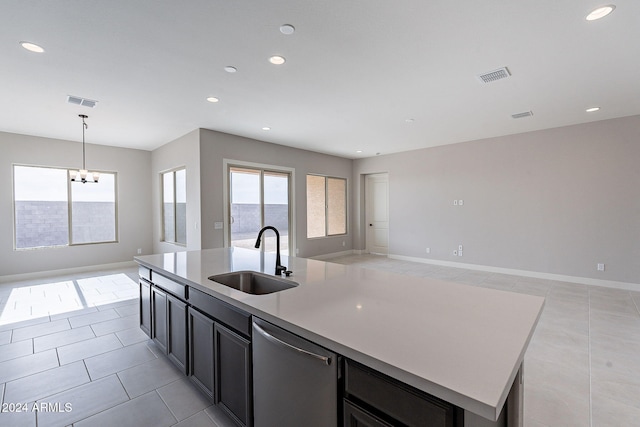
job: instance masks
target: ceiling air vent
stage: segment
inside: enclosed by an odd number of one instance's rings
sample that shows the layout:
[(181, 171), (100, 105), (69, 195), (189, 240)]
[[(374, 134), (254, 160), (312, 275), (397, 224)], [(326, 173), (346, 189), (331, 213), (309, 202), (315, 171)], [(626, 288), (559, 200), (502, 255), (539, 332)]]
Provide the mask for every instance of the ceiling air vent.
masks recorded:
[(484, 73), (477, 76), (479, 80), (483, 83), (489, 83), (506, 78), (510, 77), (510, 71), (505, 67), (485, 73)]
[(67, 100), (67, 102), (71, 104), (85, 106), (90, 108), (94, 108), (96, 105), (98, 101), (88, 99), (75, 96), (68, 95)]
[(525, 111), (527, 112), (523, 112), (510, 115), (513, 119), (517, 119), (527, 117), (533, 116), (533, 112), (531, 111)]

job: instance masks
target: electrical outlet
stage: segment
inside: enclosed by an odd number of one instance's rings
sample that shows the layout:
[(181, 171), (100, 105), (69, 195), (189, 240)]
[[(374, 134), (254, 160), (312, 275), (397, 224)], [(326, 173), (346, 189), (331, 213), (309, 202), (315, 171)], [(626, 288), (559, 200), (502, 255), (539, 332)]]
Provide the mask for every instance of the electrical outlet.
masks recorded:
[(458, 251), (462, 251), (463, 249), (463, 245), (459, 245), (458, 247)]
[(605, 271), (605, 264), (603, 263), (598, 263), (597, 266), (597, 271)]
[(426, 253), (429, 254), (430, 254), (430, 248), (426, 248)]
[(453, 203), (454, 206), (457, 206), (458, 204), (458, 200), (454, 200)]
[(463, 256), (463, 251), (461, 250), (458, 251), (458, 256), (461, 257)]
[(462, 199), (458, 201), (458, 205), (461, 206), (465, 205), (464, 204), (464, 202)]
[(140, 248), (137, 249), (137, 254), (141, 254), (142, 253), (142, 249)]
[(454, 250), (453, 253), (454, 256), (458, 256), (458, 251), (456, 250)]

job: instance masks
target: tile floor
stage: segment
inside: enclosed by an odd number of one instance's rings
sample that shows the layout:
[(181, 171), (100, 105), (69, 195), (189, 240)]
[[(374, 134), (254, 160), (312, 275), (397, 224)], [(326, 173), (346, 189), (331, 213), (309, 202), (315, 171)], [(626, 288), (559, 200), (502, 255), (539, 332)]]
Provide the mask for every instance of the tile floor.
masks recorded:
[[(229, 426), (229, 420), (206, 400), (158, 351), (138, 327), (137, 269), (99, 272), (14, 283), (0, 284), (0, 400), (9, 412), (0, 413), (0, 426), (192, 426)], [(640, 292), (621, 290), (400, 261), (372, 255), (354, 255), (330, 261), (410, 275), (438, 278), (484, 287), (546, 296), (546, 306), (525, 359), (525, 427), (586, 426), (639, 426), (640, 420)]]
[(232, 425), (226, 416), (204, 399), (202, 395), (158, 350), (139, 327), (137, 269), (87, 273), (79, 275), (0, 284), (0, 400), (4, 412), (0, 413), (0, 427), (59, 426), (129, 426), (144, 427), (179, 426), (226, 427)]

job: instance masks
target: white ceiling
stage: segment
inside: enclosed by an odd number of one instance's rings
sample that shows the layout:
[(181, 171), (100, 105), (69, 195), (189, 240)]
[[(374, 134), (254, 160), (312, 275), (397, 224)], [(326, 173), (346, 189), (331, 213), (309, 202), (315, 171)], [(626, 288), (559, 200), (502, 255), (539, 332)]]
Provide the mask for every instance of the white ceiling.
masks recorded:
[[(615, 12), (601, 20), (588, 23), (584, 18), (591, 9), (604, 4), (597, 0), (397, 0), (114, 0), (106, 1), (64, 0), (0, 0), (0, 131), (81, 141), (80, 112), (89, 115), (86, 142), (151, 150), (200, 127), (320, 152), (355, 158), (640, 114), (640, 1), (617, 0)], [(476, 75), (505, 66), (513, 73), (510, 78), (482, 85)], [(66, 103), (67, 94), (100, 101), (94, 110)], [(35, 54), (20, 48), (19, 41), (29, 41), (45, 47), (45, 54)], [(270, 64), (267, 59), (277, 53), (288, 59), (282, 67)], [(278, 29), (283, 24), (295, 25), (296, 33), (284, 36)], [(533, 110), (533, 117), (514, 120), (510, 114)], [(222, 67), (234, 65), (239, 71), (230, 75)], [(598, 113), (585, 113), (590, 106), (601, 106)], [(220, 98), (215, 105), (206, 101), (208, 95)]]

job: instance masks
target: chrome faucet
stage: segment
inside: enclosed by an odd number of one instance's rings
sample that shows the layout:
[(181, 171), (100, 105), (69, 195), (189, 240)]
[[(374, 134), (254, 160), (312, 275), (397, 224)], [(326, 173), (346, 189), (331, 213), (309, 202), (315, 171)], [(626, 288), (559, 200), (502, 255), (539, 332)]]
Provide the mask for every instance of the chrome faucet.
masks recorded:
[(284, 273), (288, 277), (292, 272), (287, 270), (286, 266), (281, 265), (280, 250), (280, 235), (278, 231), (275, 227), (271, 226), (266, 226), (261, 229), (259, 233), (255, 245), (255, 249), (260, 247), (262, 235), (264, 231), (269, 229), (274, 231), (276, 235), (276, 258), (275, 275), (278, 276)]

